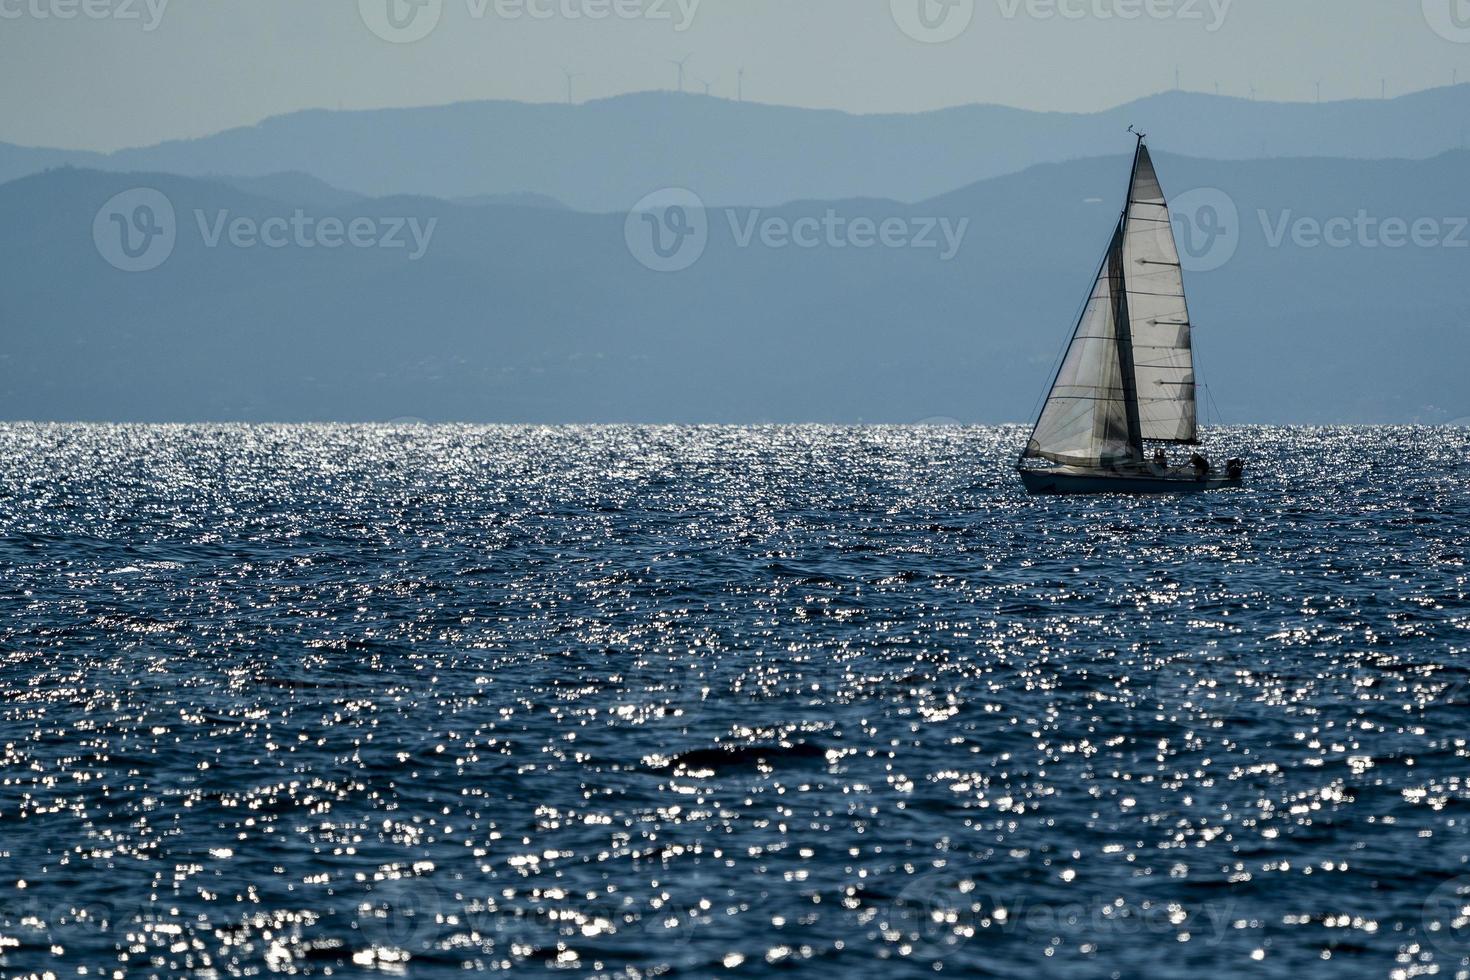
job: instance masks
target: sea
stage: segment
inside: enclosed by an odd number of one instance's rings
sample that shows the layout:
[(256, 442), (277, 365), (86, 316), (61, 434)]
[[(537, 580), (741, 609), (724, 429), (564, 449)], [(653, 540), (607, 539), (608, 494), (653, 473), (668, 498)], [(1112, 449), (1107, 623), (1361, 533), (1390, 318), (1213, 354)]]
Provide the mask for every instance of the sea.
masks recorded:
[(1027, 498), (1012, 471), (1025, 431), (1016, 427), (770, 427), (166, 426), (9, 424), (0, 428), (0, 975), (15, 978), (451, 977), (492, 972), (632, 977), (1396, 978), (1470, 976), (1470, 431), (1462, 428), (1230, 428), (1212, 433), (1210, 453), (1247, 459), (1247, 487), (1193, 498)]

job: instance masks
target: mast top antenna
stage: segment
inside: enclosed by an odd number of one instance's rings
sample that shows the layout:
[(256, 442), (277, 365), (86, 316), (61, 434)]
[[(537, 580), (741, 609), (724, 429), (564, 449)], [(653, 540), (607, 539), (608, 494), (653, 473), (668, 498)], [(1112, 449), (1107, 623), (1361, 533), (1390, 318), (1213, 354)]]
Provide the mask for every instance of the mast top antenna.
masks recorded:
[(1137, 130), (1133, 124), (1128, 127), (1128, 132), (1136, 137), (1140, 143), (1147, 138), (1147, 134)]

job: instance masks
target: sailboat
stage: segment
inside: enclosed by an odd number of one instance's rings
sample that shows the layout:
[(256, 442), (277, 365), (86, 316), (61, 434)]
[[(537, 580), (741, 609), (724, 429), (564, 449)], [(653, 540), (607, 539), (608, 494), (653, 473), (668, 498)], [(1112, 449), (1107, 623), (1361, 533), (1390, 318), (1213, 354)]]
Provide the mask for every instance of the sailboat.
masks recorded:
[(1186, 466), (1170, 465), (1166, 445), (1200, 446), (1191, 320), (1169, 207), (1142, 133), (1129, 129), (1138, 138), (1127, 199), (1088, 300), (1036, 424), (1016, 466), (1027, 491), (1034, 495), (1195, 493), (1243, 485), (1243, 462), (1232, 459), (1221, 472), (1196, 450)]

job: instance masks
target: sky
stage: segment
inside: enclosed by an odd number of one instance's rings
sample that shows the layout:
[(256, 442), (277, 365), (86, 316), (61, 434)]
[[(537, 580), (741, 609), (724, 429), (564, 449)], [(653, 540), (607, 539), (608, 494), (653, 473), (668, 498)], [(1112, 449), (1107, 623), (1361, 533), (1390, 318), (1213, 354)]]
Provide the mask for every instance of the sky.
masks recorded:
[(686, 58), (685, 88), (733, 99), (743, 67), (745, 99), (858, 112), (914, 112), (977, 101), (1047, 111), (1095, 111), (1175, 87), (1190, 90), (1283, 101), (1324, 100), (1396, 95), (1470, 79), (1470, 0), (0, 0), (0, 143), (105, 150), (204, 135), (299, 109), (410, 106), (483, 99), (554, 101), (571, 96), (575, 101), (678, 86), (679, 69), (670, 61)]

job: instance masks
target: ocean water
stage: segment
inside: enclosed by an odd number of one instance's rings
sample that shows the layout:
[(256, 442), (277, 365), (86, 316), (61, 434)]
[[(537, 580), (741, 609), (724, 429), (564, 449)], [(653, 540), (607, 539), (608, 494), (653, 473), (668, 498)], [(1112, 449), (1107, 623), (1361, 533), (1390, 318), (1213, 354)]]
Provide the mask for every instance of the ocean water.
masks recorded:
[(1470, 975), (1470, 432), (1462, 429), (1231, 429), (1214, 453), (1250, 459), (1249, 488), (1191, 499), (1026, 499), (1009, 468), (1023, 432), (1014, 428), (821, 428), (136, 427), (0, 426), (0, 973), (8, 977), (456, 976), (475, 970), (650, 976), (1353, 977)]

